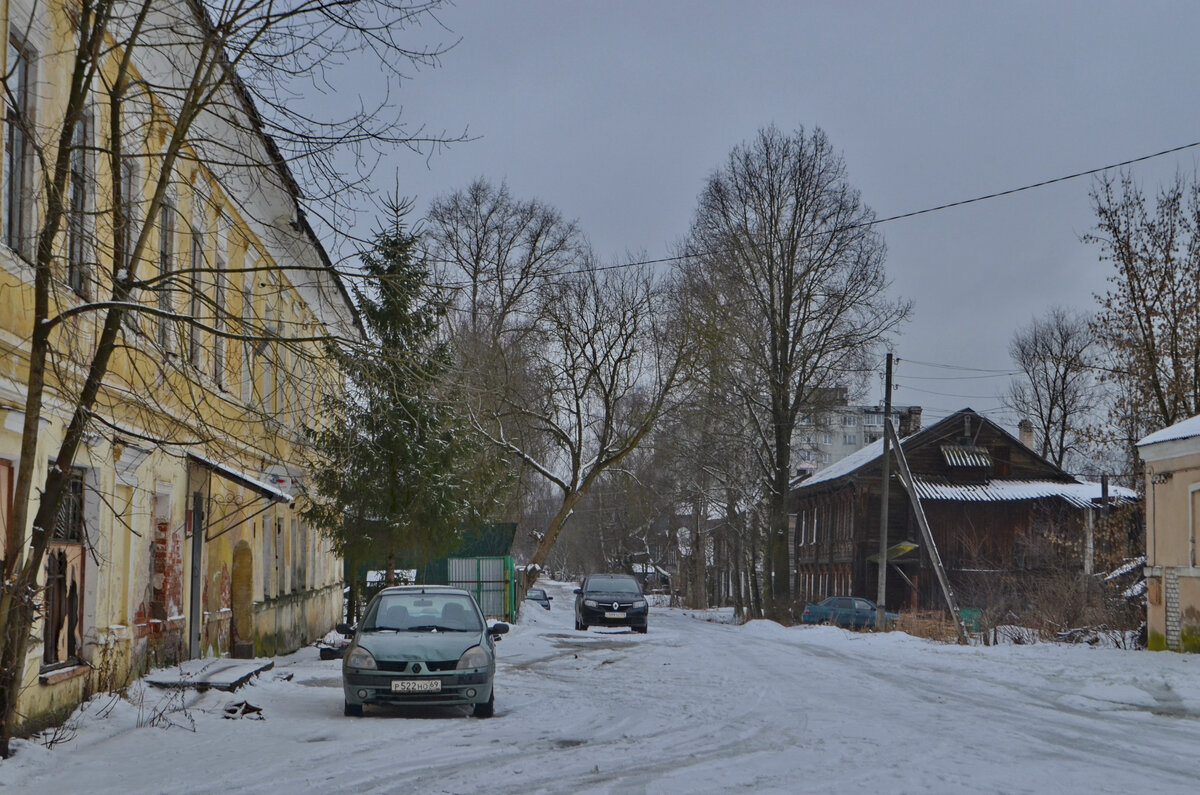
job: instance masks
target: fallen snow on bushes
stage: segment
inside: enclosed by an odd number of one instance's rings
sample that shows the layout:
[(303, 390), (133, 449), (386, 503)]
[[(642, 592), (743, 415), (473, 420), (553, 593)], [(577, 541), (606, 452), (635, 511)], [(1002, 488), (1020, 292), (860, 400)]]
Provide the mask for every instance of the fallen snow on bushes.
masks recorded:
[[(499, 646), (496, 718), (481, 721), (457, 710), (372, 710), (363, 719), (343, 718), (339, 660), (321, 661), (313, 647), (277, 660), (275, 668), (235, 693), (174, 694), (134, 685), (127, 698), (96, 697), (73, 716), (67, 738), (48, 749), (34, 741), (19, 741), (16, 757), (0, 763), (0, 789), (12, 792), (512, 792), (863, 792), (1084, 792), (1191, 791), (1195, 784), (1194, 754), (1200, 743), (1200, 657), (1048, 643), (991, 647), (943, 645), (899, 633), (860, 634), (829, 627), (785, 627), (766, 621), (729, 625), (727, 612), (654, 608), (647, 636), (616, 630), (573, 631), (571, 585), (549, 583), (553, 610), (528, 609)], [(239, 701), (262, 709), (253, 720)]]

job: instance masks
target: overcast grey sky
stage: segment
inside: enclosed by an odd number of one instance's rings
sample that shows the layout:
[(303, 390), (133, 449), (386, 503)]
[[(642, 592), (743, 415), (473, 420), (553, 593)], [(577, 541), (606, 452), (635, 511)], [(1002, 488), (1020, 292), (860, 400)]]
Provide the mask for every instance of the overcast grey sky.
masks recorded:
[[(392, 167), (422, 212), (429, 200), (480, 177), (507, 181), (515, 196), (545, 200), (579, 222), (603, 260), (664, 256), (688, 228), (703, 182), (735, 146), (764, 125), (822, 127), (845, 158), (851, 180), (880, 218), (1069, 174), (1200, 140), (1200, 104), (1195, 95), (1200, 66), (1200, 3), (777, 2), (460, 2), (439, 15), (460, 42), (434, 71), (422, 71), (404, 85), (403, 106), (410, 121), (479, 136), (425, 161), (411, 154), (397, 155), (380, 187), (390, 188)], [(882, 226), (894, 294), (914, 301), (913, 317), (897, 341), (897, 403), (923, 405), (928, 423), (967, 405), (1007, 423), (1011, 419), (996, 411), (1008, 378), (929, 365), (1010, 370), (1007, 348), (1012, 332), (1054, 303), (1090, 310), (1110, 271), (1095, 249), (1079, 241), (1092, 225), (1087, 178)], [(1194, 172), (1199, 148), (1134, 167), (1149, 191), (1176, 172)], [(875, 385), (868, 399), (882, 400), (882, 386)], [(451, 35), (429, 28), (431, 38)]]

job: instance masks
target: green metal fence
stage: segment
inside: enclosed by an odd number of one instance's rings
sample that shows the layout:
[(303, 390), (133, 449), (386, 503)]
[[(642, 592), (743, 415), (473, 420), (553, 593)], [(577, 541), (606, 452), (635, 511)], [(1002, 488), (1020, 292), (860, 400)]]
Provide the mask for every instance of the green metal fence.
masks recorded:
[(446, 584), (467, 590), (473, 594), (486, 616), (514, 622), (516, 615), (516, 587), (514, 562), (512, 556), (493, 556), (489, 557), (448, 558)]

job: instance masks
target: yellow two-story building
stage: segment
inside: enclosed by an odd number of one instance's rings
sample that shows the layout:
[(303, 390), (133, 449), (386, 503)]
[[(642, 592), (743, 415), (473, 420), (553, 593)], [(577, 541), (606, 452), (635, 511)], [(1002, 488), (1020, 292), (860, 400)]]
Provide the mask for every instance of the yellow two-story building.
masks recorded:
[[(0, 528), (6, 562), (15, 566), (28, 552), (35, 528), (13, 522), (20, 472), (33, 474), (27, 516), (32, 517), (95, 359), (106, 320), (120, 308), (120, 327), (100, 385), (38, 576), (40, 606), (21, 679), (16, 720), (29, 727), (68, 710), (92, 692), (119, 687), (149, 667), (197, 657), (267, 655), (293, 650), (328, 631), (342, 613), (342, 566), (331, 545), (302, 518), (308, 432), (320, 424), (320, 397), (340, 382), (326, 351), (328, 340), (362, 337), (352, 302), (299, 206), (299, 189), (235, 75), (211, 88), (210, 100), (182, 130), (191, 108), (186, 87), (207, 63), (222, 63), (192, 45), (212, 38), (197, 4), (183, 0), (153, 3), (138, 41), (118, 15), (97, 51), (79, 117), (63, 135), (86, 26), (76, 3), (5, 0), (0, 28), (6, 47), (2, 174), (0, 178)], [(35, 448), (23, 450), (35, 321), (51, 329)], [(55, 156), (69, 140), (60, 225), (49, 249), (39, 248), (51, 211)]]

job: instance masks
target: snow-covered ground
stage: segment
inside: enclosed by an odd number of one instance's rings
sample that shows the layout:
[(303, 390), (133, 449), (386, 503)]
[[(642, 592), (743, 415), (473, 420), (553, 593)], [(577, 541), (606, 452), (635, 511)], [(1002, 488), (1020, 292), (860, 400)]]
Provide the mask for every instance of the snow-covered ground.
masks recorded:
[[(899, 634), (856, 634), (829, 627), (784, 628), (764, 620), (737, 627), (678, 610), (655, 609), (647, 636), (612, 630), (573, 631), (571, 585), (551, 584), (553, 611), (528, 604), (518, 625), (500, 643), (495, 719), (477, 720), (462, 712), (377, 710), (360, 719), (343, 717), (339, 661), (320, 661), (314, 648), (277, 660), (275, 669), (235, 693), (192, 694), (185, 710), (175, 710), (163, 691), (145, 690), (140, 707), (129, 700), (95, 699), (73, 719), (75, 737), (48, 749), (34, 742), (18, 742), (18, 756), (0, 763), (0, 790), (11, 792), (470, 792), (901, 792), (1195, 792), (1200, 731), (1200, 657), (1047, 644), (985, 648), (942, 645)], [(224, 719), (226, 705), (243, 699), (262, 709), (261, 718)]]

